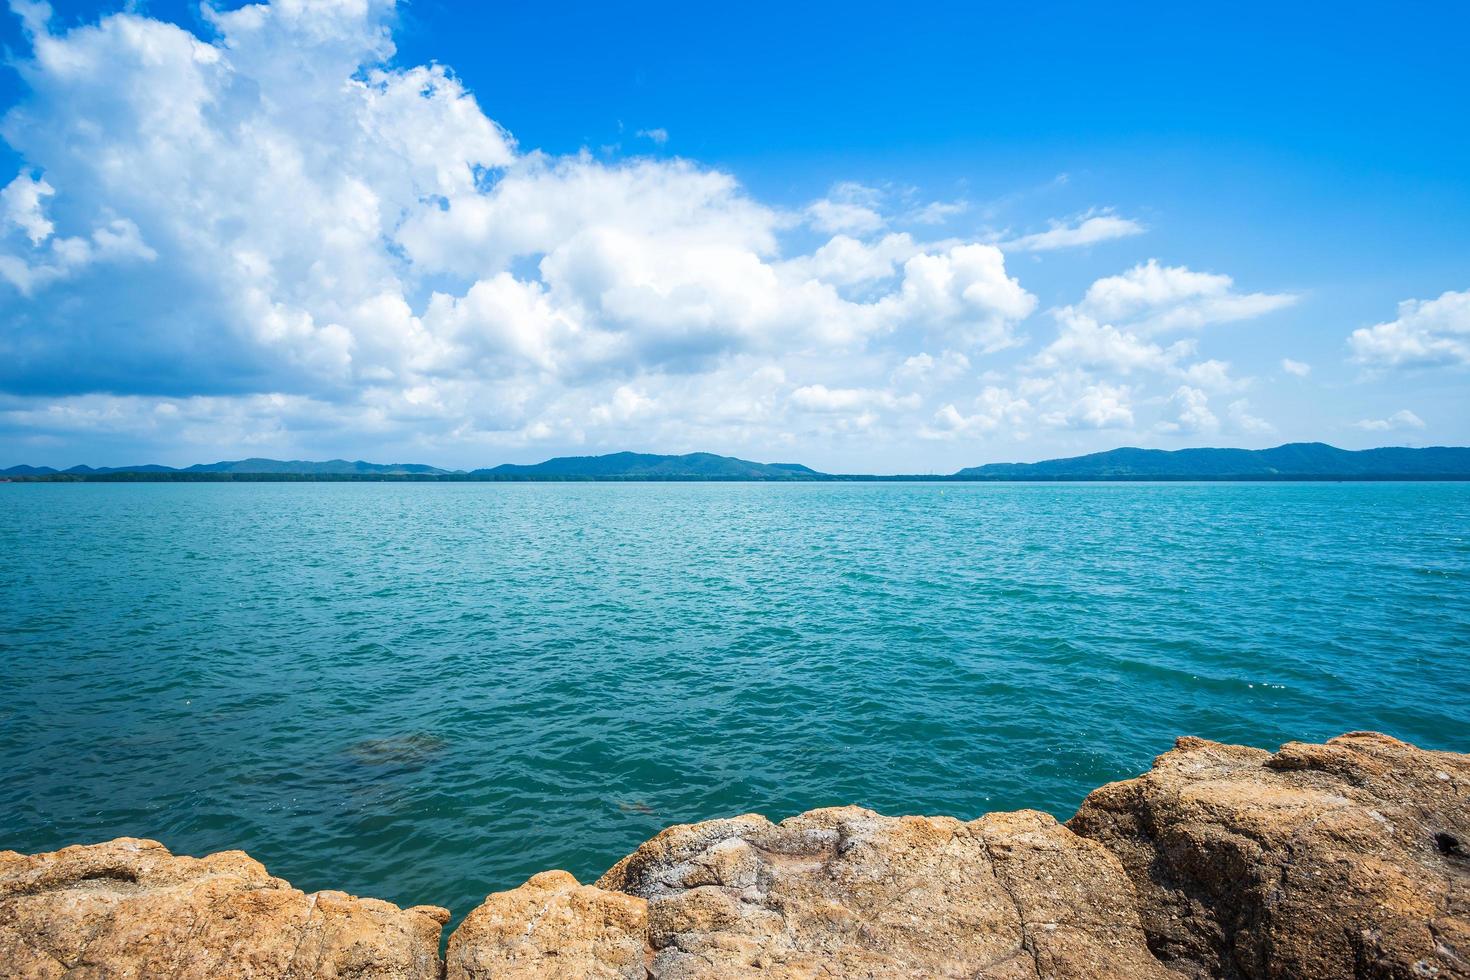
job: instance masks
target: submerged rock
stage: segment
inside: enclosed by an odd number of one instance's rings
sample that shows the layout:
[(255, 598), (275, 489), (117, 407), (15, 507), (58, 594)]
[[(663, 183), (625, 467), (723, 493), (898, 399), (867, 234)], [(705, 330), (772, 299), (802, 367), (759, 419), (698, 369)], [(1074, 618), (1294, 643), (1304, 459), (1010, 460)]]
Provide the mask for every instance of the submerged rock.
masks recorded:
[(895, 977), (1044, 978), (1063, 980), (1470, 978), (1470, 756), (1424, 751), (1382, 735), (1354, 732), (1321, 745), (1290, 743), (1276, 753), (1185, 738), (1145, 775), (1096, 790), (1067, 825), (1034, 811), (993, 814), (968, 822), (946, 817), (887, 817), (855, 807), (816, 810), (775, 824), (755, 814), (667, 828), (588, 886), (557, 870), (487, 898), (451, 935), (445, 962), (438, 955), (444, 908), (406, 908), (336, 892), (301, 893), (240, 852), (177, 858), (155, 842), (129, 839), (32, 856), (0, 851), (0, 977), (328, 977), (484, 980), (535, 978)]
[(378, 766), (400, 766), (419, 767), (427, 764), (443, 753), (449, 743), (445, 738), (428, 733), (417, 733), (401, 736), (362, 740), (347, 746), (345, 754), (360, 764)]
[(1104, 786), (1089, 796), (1068, 826), (1118, 855), (1138, 891), (1140, 916), (1151, 946), (1162, 959), (1194, 976), (1236, 978), (1470, 978), (1470, 859), (1458, 843), (1470, 839), (1470, 756), (1424, 751), (1381, 734), (1359, 732), (1332, 739), (1324, 745), (1289, 743), (1276, 753), (1183, 737), (1140, 778)]
[(0, 976), (34, 978), (195, 978), (374, 977), (389, 980), (434, 980), (439, 976), (438, 939), (450, 913), (442, 908), (421, 906), (405, 910), (386, 902), (328, 890), (307, 895), (267, 873), (264, 867), (240, 851), (221, 852), (201, 859), (175, 856), (156, 841), (121, 838), (107, 843), (30, 856), (0, 851)]

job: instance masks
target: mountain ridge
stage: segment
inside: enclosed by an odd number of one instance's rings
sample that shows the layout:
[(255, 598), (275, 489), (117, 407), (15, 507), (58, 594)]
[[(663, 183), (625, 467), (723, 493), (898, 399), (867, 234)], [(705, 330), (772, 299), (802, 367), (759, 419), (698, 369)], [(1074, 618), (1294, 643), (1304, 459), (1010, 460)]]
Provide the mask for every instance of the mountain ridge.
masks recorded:
[(555, 457), (536, 464), (501, 464), (495, 467), (471, 471), (470, 475), (504, 478), (648, 479), (777, 480), (809, 479), (827, 476), (800, 464), (767, 464), (708, 453), (690, 453), (677, 456), (626, 452), (594, 456)]
[(1470, 475), (1470, 447), (1384, 447), (1362, 450), (1343, 450), (1321, 442), (1308, 443), (1289, 443), (1267, 449), (1203, 448), (1163, 450), (1126, 447), (1080, 456), (1045, 460), (1034, 463), (995, 463), (959, 470), (955, 477), (974, 479), (1090, 479), (1094, 480), (1139, 479), (1268, 479), (1318, 477), (1335, 478), (1370, 478), (1418, 476), (1459, 477)]
[(704, 452), (675, 455), (630, 452), (555, 457), (532, 464), (505, 464), (465, 471), (411, 463), (382, 464), (341, 459), (321, 461), (248, 458), (174, 468), (156, 464), (116, 467), (75, 466), (64, 470), (24, 465), (0, 469), (0, 479), (27, 481), (144, 481), (207, 482), (235, 480), (369, 480), (384, 479), (506, 482), (513, 481), (736, 481), (783, 482), (812, 481), (1090, 481), (1413, 480), (1470, 480), (1470, 447), (1385, 447), (1349, 451), (1323, 443), (1289, 443), (1261, 450), (1215, 447), (1168, 450), (1123, 447), (1103, 452), (1024, 463), (991, 463), (962, 469), (952, 474), (873, 475), (824, 473), (798, 463), (764, 463)]
[(254, 457), (245, 459), (196, 464), (185, 467), (171, 467), (159, 464), (148, 464), (113, 467), (94, 467), (82, 464), (63, 469), (20, 465), (0, 470), (0, 476), (103, 475), (126, 473), (150, 474), (213, 473), (325, 475), (372, 474), (394, 475), (405, 474), (446, 475), (457, 472), (423, 464), (375, 464), (360, 460), (352, 461), (337, 459), (322, 461), (284, 460)]

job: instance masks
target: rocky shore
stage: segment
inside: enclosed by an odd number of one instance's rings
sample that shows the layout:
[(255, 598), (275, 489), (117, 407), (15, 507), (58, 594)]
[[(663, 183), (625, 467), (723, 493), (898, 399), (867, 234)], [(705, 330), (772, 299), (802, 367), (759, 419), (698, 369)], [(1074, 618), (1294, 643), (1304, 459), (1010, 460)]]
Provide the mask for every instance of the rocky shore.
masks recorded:
[(484, 900), (449, 937), (445, 958), (438, 951), (449, 911), (428, 905), (408, 908), (337, 892), (301, 893), (240, 851), (176, 858), (157, 842), (127, 838), (32, 856), (0, 851), (0, 976), (41, 978), (302, 977), (484, 980), (504, 978), (921, 977), (1010, 978), (1470, 978), (1470, 756), (1426, 751), (1377, 733), (1349, 733), (1321, 745), (1290, 742), (1275, 753), (1183, 737), (1142, 776), (1096, 789), (1066, 825), (1035, 811), (990, 814), (969, 822), (947, 817), (887, 817), (856, 807), (815, 810), (774, 824), (755, 814), (667, 828), (590, 885), (553, 870)]

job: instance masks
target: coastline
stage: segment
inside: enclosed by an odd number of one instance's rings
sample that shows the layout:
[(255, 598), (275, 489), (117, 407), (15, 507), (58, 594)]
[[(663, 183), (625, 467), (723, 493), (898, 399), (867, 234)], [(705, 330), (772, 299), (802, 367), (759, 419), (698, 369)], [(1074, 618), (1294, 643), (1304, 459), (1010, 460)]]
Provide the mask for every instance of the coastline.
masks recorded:
[(495, 475), (473, 474), (303, 474), (281, 473), (176, 473), (170, 474), (125, 472), (121, 473), (20, 475), (0, 477), (0, 483), (274, 483), (278, 482), (498, 483), (735, 483), (776, 485), (850, 483), (981, 483), (985, 484), (1178, 483), (1363, 483), (1470, 482), (1470, 474), (1413, 474), (1349, 475), (1317, 474), (1239, 475), (1137, 475), (1077, 476), (1055, 475), (1036, 476), (827, 474), (776, 479), (755, 477), (683, 475)]
[(1322, 744), (1288, 743), (1275, 753), (1184, 737), (1144, 775), (1095, 789), (1066, 824), (1034, 811), (990, 814), (968, 822), (948, 817), (886, 817), (854, 806), (816, 810), (774, 824), (756, 814), (668, 827), (589, 885), (557, 870), (536, 875), (518, 888), (492, 894), (458, 926), (440, 959), (440, 935), (450, 911), (325, 892), (304, 895), (238, 850), (197, 859), (173, 856), (159, 843), (128, 838), (37, 855), (0, 852), (0, 960), (14, 976), (61, 977), (75, 970), (124, 975), (370, 976), (395, 978), (825, 976), (1139, 977), (1470, 977), (1470, 755), (1422, 750), (1384, 735), (1355, 731)]

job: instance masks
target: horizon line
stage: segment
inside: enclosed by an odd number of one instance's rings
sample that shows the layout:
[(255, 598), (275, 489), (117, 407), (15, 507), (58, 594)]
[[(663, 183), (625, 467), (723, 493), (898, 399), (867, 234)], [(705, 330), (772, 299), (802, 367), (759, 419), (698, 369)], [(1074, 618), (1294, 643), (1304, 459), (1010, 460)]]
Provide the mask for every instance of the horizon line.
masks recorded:
[[(600, 453), (552, 456), (530, 463), (504, 462), (486, 466), (452, 468), (418, 462), (375, 462), (341, 456), (319, 459), (250, 456), (173, 466), (154, 462), (113, 466), (82, 463), (66, 467), (22, 463), (0, 468), (0, 478), (91, 477), (254, 477), (281, 476), (297, 478), (366, 478), (473, 479), (477, 477), (538, 479), (603, 480), (848, 480), (997, 479), (1003, 474), (978, 472), (989, 468), (1042, 467), (1132, 452), (1168, 457), (1188, 453), (1267, 454), (1287, 449), (1316, 449), (1351, 455), (1398, 450), (1414, 453), (1438, 451), (1470, 451), (1470, 446), (1381, 446), (1362, 449), (1343, 449), (1326, 442), (1292, 442), (1256, 449), (1226, 446), (1198, 446), (1169, 449), (1125, 445), (1097, 452), (1027, 461), (1002, 461), (973, 464), (948, 471), (868, 472), (819, 470), (798, 462), (765, 462), (701, 450), (680, 453), (657, 453), (626, 449)], [(1314, 474), (1325, 479), (1355, 478), (1402, 478), (1415, 475), (1442, 477), (1447, 471), (1388, 470), (1346, 474), (1330, 467), (1313, 471), (1311, 464), (1292, 470), (1240, 471), (1202, 470), (1197, 473), (1120, 472), (1053, 475), (1063, 479), (1164, 479), (1301, 478)], [(711, 460), (760, 468), (752, 473), (710, 472), (574, 472), (564, 467), (579, 462), (606, 462), (620, 457), (640, 457), (667, 463), (678, 461)], [(299, 469), (216, 469), (255, 462)], [(359, 471), (303, 470), (298, 467), (323, 467), (335, 464), (371, 468)], [(562, 469), (544, 470), (551, 464), (562, 464)]]

